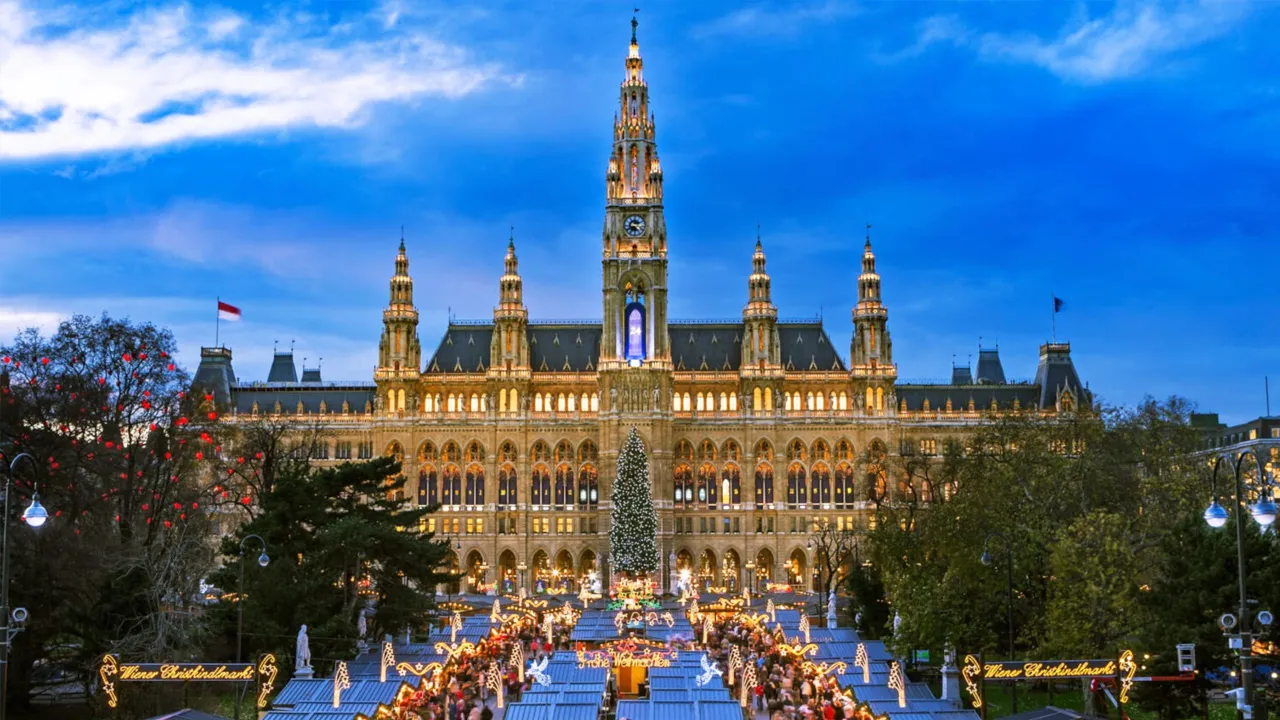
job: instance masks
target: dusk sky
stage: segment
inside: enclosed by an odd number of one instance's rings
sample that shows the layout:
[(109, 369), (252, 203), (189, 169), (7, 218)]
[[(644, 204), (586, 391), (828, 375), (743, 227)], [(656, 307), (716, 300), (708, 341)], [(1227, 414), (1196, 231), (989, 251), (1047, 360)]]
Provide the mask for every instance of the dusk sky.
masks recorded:
[[(1113, 405), (1179, 394), (1234, 423), (1265, 413), (1264, 376), (1270, 375), (1280, 413), (1280, 51), (1280, 4), (1234, 2), (1120, 3), (783, 1), (775, 3), (641, 2), (638, 28), (664, 172), (673, 319), (741, 318), (758, 225), (781, 317), (821, 316), (846, 361), (864, 227), (870, 223), (901, 378), (949, 378), (951, 365), (998, 344), (1009, 377), (1031, 379), (1040, 343), (1050, 340), (1053, 295), (1066, 301), (1055, 331), (1095, 393)], [(265, 380), (274, 340), (323, 365), (325, 379), (371, 380), (401, 225), (411, 261), (425, 360), (438, 343), (450, 308), (457, 319), (491, 319), (511, 225), (533, 319), (598, 319), (604, 180), (634, 3), (610, 1), (98, 4), (0, 0), (0, 337), (76, 313), (126, 315), (172, 328), (189, 371), (214, 338), (215, 297), (241, 307), (244, 321), (221, 326), (240, 380)]]

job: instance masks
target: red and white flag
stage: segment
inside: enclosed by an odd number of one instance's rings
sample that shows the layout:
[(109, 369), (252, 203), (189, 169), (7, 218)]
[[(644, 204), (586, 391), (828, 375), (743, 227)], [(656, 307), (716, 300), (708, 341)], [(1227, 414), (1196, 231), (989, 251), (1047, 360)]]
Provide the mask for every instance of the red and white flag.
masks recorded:
[(239, 308), (218, 300), (218, 315), (219, 319), (233, 321), (237, 321), (241, 319), (241, 312)]

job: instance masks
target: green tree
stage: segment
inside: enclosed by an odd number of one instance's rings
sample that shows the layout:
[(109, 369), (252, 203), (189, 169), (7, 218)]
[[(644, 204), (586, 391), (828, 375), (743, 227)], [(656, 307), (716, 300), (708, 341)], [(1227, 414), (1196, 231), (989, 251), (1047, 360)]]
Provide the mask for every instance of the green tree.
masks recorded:
[[(316, 663), (351, 655), (359, 613), (368, 606), (373, 612), (369, 625), (372, 637), (427, 625), (433, 611), (435, 586), (453, 578), (440, 570), (449, 552), (447, 541), (437, 541), (424, 527), (433, 507), (406, 507), (394, 498), (407, 482), (395, 458), (380, 458), (365, 462), (345, 463), (331, 469), (289, 464), (277, 471), (272, 488), (259, 498), (257, 515), (222, 543), (225, 566), (213, 579), (227, 593), (236, 590), (240, 569), (240, 541), (252, 533), (264, 539), (271, 562), (266, 568), (257, 566), (257, 543), (246, 545), (244, 577), (245, 657), (268, 650), (282, 657), (293, 657), (293, 639), (301, 625), (307, 624)], [(229, 643), (234, 643), (235, 607), (230, 603), (224, 616)]]
[[(105, 652), (119, 653), (126, 660), (160, 661), (187, 658), (203, 644), (207, 630), (199, 606), (199, 582), (214, 565), (207, 499), (200, 481), (210, 459), (220, 450), (221, 423), (206, 398), (188, 394), (189, 378), (173, 359), (175, 344), (171, 334), (150, 324), (104, 317), (73, 316), (48, 337), (33, 329), (21, 332), (9, 346), (0, 348), (0, 451), (11, 457), (26, 451), (37, 461), (16, 467), (14, 500), (8, 514), (12, 547), (12, 603), (32, 608), (31, 622), (15, 642), (10, 682), (11, 698), (26, 698), (31, 667), (55, 636), (72, 649), (86, 676)], [(15, 524), (14, 518), (36, 489), (52, 517), (38, 532)]]
[(1144, 614), (1140, 596), (1156, 547), (1142, 547), (1132, 532), (1137, 519), (1099, 510), (1078, 519), (1061, 532), (1050, 553), (1051, 582), (1046, 612), (1046, 637), (1052, 642), (1044, 650), (1055, 657), (1112, 657), (1142, 624)]
[(627, 575), (642, 575), (657, 571), (659, 560), (656, 539), (658, 527), (657, 516), (653, 503), (647, 455), (636, 430), (633, 426), (619, 456), (617, 477), (613, 487), (610, 538), (611, 551), (610, 556), (617, 571)]

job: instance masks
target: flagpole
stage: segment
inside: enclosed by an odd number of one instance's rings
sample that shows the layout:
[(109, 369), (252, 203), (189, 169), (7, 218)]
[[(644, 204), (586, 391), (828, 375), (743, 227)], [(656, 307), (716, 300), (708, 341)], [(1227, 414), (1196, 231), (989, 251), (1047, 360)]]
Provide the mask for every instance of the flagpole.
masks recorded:
[(1056, 345), (1056, 325), (1057, 303), (1056, 294), (1051, 294), (1051, 342)]
[[(220, 309), (216, 309), (215, 332), (215, 347), (220, 347), (219, 343), (220, 339)], [(216, 297), (217, 303), (216, 308), (220, 308), (220, 297)]]

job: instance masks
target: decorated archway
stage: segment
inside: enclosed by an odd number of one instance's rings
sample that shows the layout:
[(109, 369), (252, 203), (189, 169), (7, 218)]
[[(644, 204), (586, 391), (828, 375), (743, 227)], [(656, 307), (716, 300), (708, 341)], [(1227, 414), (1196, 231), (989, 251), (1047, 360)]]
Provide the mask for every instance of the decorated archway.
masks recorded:
[(499, 590), (501, 594), (512, 595), (516, 593), (520, 583), (518, 575), (516, 555), (509, 549), (504, 551), (499, 555), (498, 571), (496, 580), (499, 584)]
[(715, 552), (709, 548), (703, 550), (700, 556), (698, 566), (696, 573), (699, 587), (706, 592), (709, 588), (717, 585), (718, 573), (718, 567), (717, 558)]
[(806, 555), (802, 549), (796, 548), (791, 554), (786, 566), (788, 576), (787, 583), (797, 589), (803, 589), (806, 583), (808, 576), (808, 563)]
[(739, 592), (740, 588), (739, 579), (741, 574), (742, 562), (737, 550), (730, 549), (725, 552), (722, 562), (722, 584), (731, 592)]
[(467, 592), (481, 593), (485, 592), (485, 585), (488, 581), (487, 576), (489, 568), (482, 555), (478, 550), (472, 550), (466, 554), (465, 565), (465, 580)]
[(754, 560), (755, 564), (754, 576), (755, 586), (758, 593), (767, 590), (769, 584), (773, 581), (772, 577), (774, 561), (774, 557), (768, 548), (761, 548), (758, 552)]
[(580, 554), (578, 569), (578, 577), (580, 585), (589, 588), (593, 592), (599, 592), (597, 585), (599, 580), (598, 558), (593, 550), (587, 549)]
[(546, 552), (538, 549), (533, 555), (529, 570), (534, 594), (539, 595), (546, 594), (550, 589), (552, 580), (550, 560)]
[(576, 585), (576, 575), (574, 558), (567, 549), (562, 549), (556, 556), (555, 563), (552, 570), (553, 586), (553, 592), (574, 592)]

